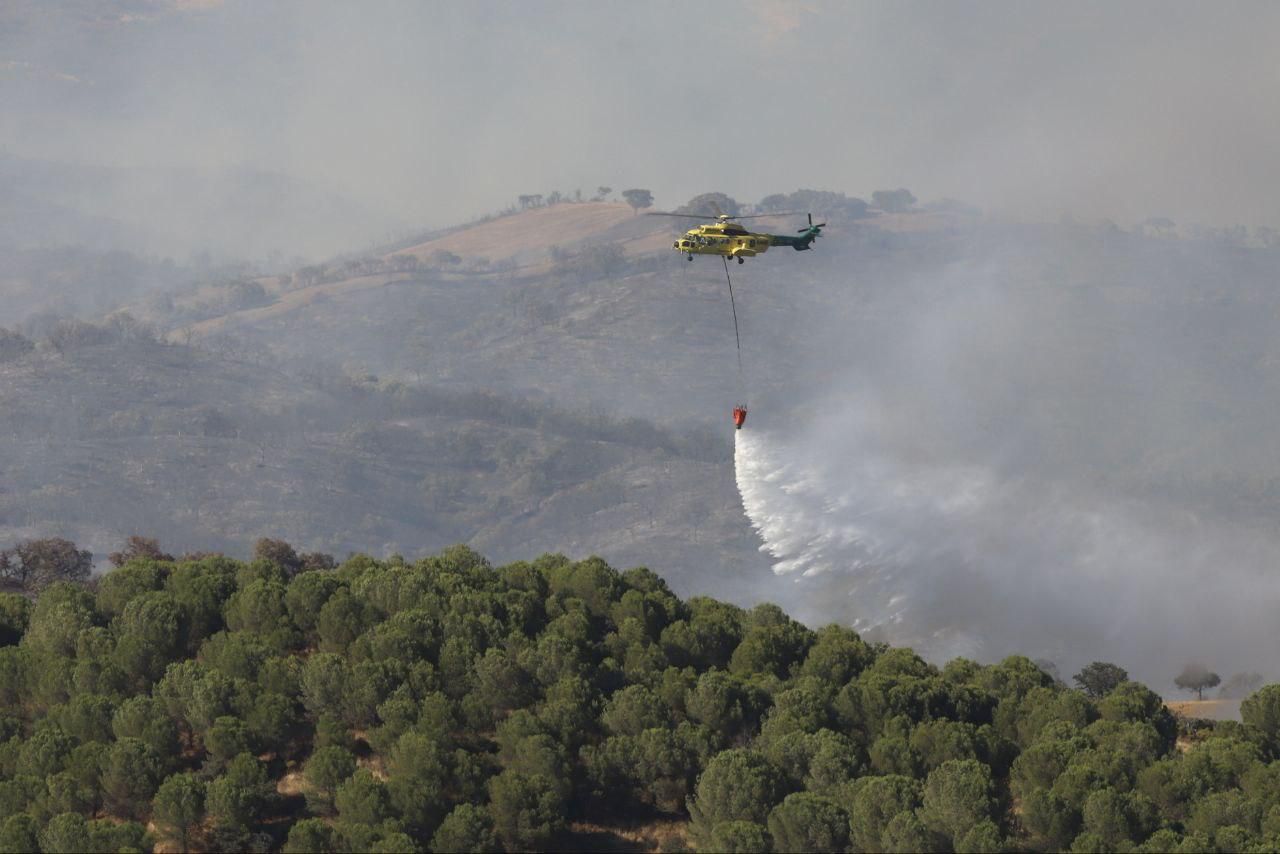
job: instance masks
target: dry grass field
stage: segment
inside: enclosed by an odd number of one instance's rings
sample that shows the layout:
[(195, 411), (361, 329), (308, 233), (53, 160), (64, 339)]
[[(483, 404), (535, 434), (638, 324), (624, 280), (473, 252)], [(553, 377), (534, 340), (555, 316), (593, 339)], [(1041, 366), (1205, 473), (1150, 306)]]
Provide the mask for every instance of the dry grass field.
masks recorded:
[(1228, 720), (1239, 721), (1241, 717), (1240, 711), (1241, 701), (1237, 699), (1212, 699), (1206, 700), (1171, 701), (1165, 704), (1176, 716), (1193, 719), (1218, 720), (1223, 721)]

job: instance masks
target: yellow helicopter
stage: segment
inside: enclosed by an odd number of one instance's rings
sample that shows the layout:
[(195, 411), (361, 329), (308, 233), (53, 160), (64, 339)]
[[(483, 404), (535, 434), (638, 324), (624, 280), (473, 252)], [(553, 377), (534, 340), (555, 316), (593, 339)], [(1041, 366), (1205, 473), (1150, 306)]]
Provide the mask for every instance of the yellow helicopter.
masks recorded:
[(689, 230), (672, 245), (675, 250), (686, 254), (691, 262), (695, 254), (718, 255), (727, 258), (736, 258), (740, 265), (745, 259), (766, 252), (770, 246), (789, 246), (798, 251), (808, 250), (827, 223), (814, 224), (812, 214), (808, 214), (808, 227), (798, 230), (798, 236), (750, 232), (737, 221), (744, 219), (785, 216), (790, 214), (767, 214), (747, 216), (736, 216), (720, 213), (714, 217), (674, 213), (654, 212), (647, 215), (666, 216), (710, 220)]

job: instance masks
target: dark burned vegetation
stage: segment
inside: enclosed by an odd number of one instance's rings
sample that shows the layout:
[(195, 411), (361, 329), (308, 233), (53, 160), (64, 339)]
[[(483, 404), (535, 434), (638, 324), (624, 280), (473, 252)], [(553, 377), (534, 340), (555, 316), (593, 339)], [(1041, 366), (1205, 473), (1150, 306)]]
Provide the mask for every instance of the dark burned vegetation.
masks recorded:
[(1023, 657), (984, 667), (962, 659), (934, 668), (907, 649), (870, 644), (839, 625), (810, 630), (771, 604), (745, 610), (703, 596), (683, 602), (649, 569), (615, 570), (597, 558), (575, 562), (553, 555), (497, 567), (461, 545), (420, 561), (298, 554), (285, 541), (263, 540), (249, 563), (214, 555), (173, 557), (139, 536), (111, 558), (121, 566), (89, 584), (54, 580), (35, 597), (0, 594), (0, 770), (0, 849), (11, 851), (139, 850), (434, 851), (557, 849), (627, 842), (614, 830), (646, 822), (670, 829), (663, 846), (732, 851), (1268, 850), (1280, 843), (1280, 686), (1265, 687), (1244, 703), (1244, 724), (1217, 724), (1188, 739), (1155, 693), (1133, 681), (1098, 687), (1096, 698), (1068, 688)]
[[(500, 560), (566, 548), (570, 530), (576, 547), (629, 561), (675, 562), (676, 553), (686, 554), (695, 506), (732, 493), (731, 446), (722, 434), (491, 392), (384, 379), (317, 363), (249, 362), (246, 353), (224, 354), (130, 335), (120, 323), (69, 327), (60, 350), (46, 337), (33, 348), (13, 332), (15, 358), (0, 357), (0, 455), (9, 461), (0, 472), (0, 525), (6, 545), (41, 532), (57, 532), (103, 558), (117, 550), (123, 533), (160, 528), (192, 549), (246, 552), (262, 531), (276, 531), (312, 549), (341, 554), (375, 545), (384, 552), (470, 542)], [(694, 561), (724, 567), (756, 557), (757, 543), (737, 507), (722, 499), (708, 528), (717, 534)]]

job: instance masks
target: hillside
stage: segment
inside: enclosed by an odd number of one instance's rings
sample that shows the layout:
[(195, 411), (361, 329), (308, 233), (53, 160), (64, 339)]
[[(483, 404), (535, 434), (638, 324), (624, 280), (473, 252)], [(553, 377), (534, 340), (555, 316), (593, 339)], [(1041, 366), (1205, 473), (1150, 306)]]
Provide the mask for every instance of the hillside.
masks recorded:
[[(723, 268), (715, 257), (689, 264), (669, 247), (688, 222), (636, 215), (627, 205), (582, 202), (541, 208), (495, 218), (375, 257), (355, 258), (257, 281), (264, 294), (257, 304), (238, 306), (224, 288), (210, 287), (177, 299), (163, 310), (141, 303), (130, 311), (157, 324), (174, 341), (208, 341), (210, 346), (267, 350), (278, 357), (320, 359), (377, 374), (541, 396), (561, 403), (677, 423), (690, 419), (718, 424), (727, 403), (741, 394)], [(830, 253), (850, 258), (849, 239), (861, 243), (863, 231), (893, 235), (901, 216), (879, 231), (870, 226), (833, 218), (829, 242), (804, 255), (776, 250), (735, 271), (752, 383), (763, 389), (792, 375), (798, 356), (792, 337), (829, 304), (815, 285), (838, 268)], [(795, 224), (795, 217), (761, 220), (759, 227), (785, 230)], [(920, 220), (937, 229), (939, 220), (922, 214)]]
[[(245, 307), (214, 287), (162, 310), (140, 303), (133, 312), (155, 323), (171, 338), (229, 352), (257, 353), (405, 381), (536, 397), (567, 406), (676, 426), (695, 422), (721, 429), (734, 402), (750, 398), (757, 412), (794, 430), (835, 400), (856, 396), (891, 419), (894, 443), (983, 465), (1048, 467), (1054, 474), (1157, 500), (1182, 492), (1236, 513), (1257, 513), (1258, 500), (1273, 501), (1272, 473), (1280, 474), (1280, 462), (1262, 427), (1275, 419), (1278, 299), (1270, 283), (1280, 264), (1280, 249), (1234, 243), (1218, 234), (1190, 240), (1074, 224), (1018, 226), (935, 209), (854, 219), (835, 217), (812, 253), (775, 249), (733, 270), (746, 373), (739, 378), (723, 267), (714, 257), (685, 262), (667, 243), (684, 222), (634, 215), (623, 204), (564, 204), (493, 218), (375, 258), (357, 258), (258, 282), (263, 294)], [(981, 425), (994, 423), (1019, 436), (1012, 446)], [(786, 229), (786, 218), (760, 220), (761, 228)]]
[(503, 559), (530, 549), (602, 554), (619, 561), (647, 560), (669, 569), (679, 586), (707, 584), (731, 571), (747, 576), (765, 571), (756, 541), (737, 504), (727, 446), (719, 437), (659, 430), (644, 420), (622, 422), (499, 396), (372, 382), (319, 371), (297, 372), (186, 347), (142, 340), (79, 345), (59, 353), (46, 349), (0, 366), (0, 453), (8, 462), (0, 474), (0, 541), (59, 533), (104, 556), (130, 534), (166, 530), (192, 548), (243, 553), (266, 529), (279, 531), (305, 548), (343, 554), (375, 541), (381, 553), (408, 552), (466, 541)]

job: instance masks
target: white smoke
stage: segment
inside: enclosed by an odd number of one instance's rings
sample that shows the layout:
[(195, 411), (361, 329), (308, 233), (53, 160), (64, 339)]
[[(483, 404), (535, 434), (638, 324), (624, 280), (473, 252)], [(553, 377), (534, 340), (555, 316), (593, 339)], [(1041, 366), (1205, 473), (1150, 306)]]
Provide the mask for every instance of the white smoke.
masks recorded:
[[(990, 661), (1014, 652), (1054, 660), (1067, 675), (1089, 660), (1113, 660), (1154, 685), (1165, 685), (1187, 659), (1205, 659), (1230, 672), (1253, 668), (1274, 675), (1275, 650), (1280, 649), (1280, 623), (1272, 617), (1280, 597), (1280, 579), (1270, 570), (1279, 551), (1274, 537), (1204, 522), (1186, 511), (1156, 509), (1034, 479), (1008, 478), (982, 467), (906, 460), (877, 448), (874, 421), (852, 406), (826, 410), (808, 426), (738, 431), (735, 474), (746, 512), (775, 560), (774, 572), (797, 582), (782, 598), (809, 623), (838, 620), (874, 637), (913, 646), (936, 661), (959, 655)], [(829, 441), (836, 430), (843, 441)]]

